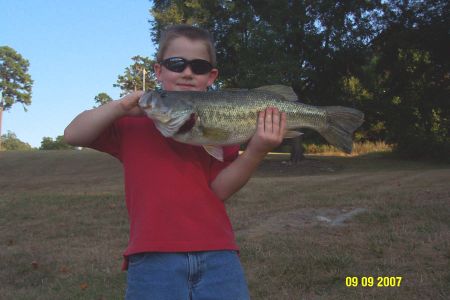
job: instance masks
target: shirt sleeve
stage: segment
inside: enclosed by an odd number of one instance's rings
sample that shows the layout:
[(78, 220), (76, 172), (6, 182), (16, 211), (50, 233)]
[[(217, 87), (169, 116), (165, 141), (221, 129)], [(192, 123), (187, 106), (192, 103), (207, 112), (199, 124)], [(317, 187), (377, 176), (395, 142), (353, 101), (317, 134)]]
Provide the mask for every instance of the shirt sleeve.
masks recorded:
[(119, 123), (120, 122), (116, 121), (104, 130), (88, 147), (99, 151), (107, 153), (121, 160), (120, 141), (120, 136)]
[(218, 159), (211, 158), (212, 160), (210, 172), (210, 183), (214, 180), (221, 171), (229, 165), (238, 157), (239, 153), (240, 146), (239, 145), (235, 145), (233, 146), (229, 146), (223, 147), (224, 162), (223, 160), (223, 162), (216, 160)]

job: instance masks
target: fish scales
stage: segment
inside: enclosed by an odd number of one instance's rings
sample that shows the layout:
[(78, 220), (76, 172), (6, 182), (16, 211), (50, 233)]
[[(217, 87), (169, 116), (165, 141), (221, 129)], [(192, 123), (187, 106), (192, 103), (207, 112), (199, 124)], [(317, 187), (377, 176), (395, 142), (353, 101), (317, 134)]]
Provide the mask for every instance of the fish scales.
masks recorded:
[[(265, 92), (256, 91), (252, 92), (223, 92), (218, 99), (213, 99), (208, 101), (207, 93), (192, 94), (193, 99), (197, 99), (194, 105), (202, 120), (203, 126), (212, 128), (216, 127), (229, 128), (235, 132), (243, 133), (246, 138), (249, 133), (253, 133), (256, 129), (258, 113), (268, 107), (275, 107), (287, 114), (287, 129), (293, 129), (301, 127), (316, 128), (321, 128), (326, 126), (326, 114), (324, 109), (299, 103), (295, 103), (283, 100), (278, 96)], [(233, 142), (240, 139), (234, 137)]]
[(208, 99), (202, 99), (204, 93), (197, 95), (192, 95), (197, 101), (194, 102), (194, 107), (199, 116), (200, 120), (197, 127), (201, 127), (214, 130), (223, 130), (229, 133), (225, 139), (221, 140), (221, 144), (228, 144), (241, 143), (247, 139), (254, 131), (256, 127), (257, 111), (250, 105), (236, 105), (237, 103), (245, 103), (250, 104), (244, 94), (234, 92), (225, 94), (219, 99), (214, 99), (214, 101), (208, 101)]

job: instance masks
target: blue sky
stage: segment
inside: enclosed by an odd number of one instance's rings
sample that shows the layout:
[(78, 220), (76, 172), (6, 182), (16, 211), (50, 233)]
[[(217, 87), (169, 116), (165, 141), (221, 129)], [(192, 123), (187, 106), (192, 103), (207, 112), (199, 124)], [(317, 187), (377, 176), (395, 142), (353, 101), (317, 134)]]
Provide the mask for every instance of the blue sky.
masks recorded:
[(33, 80), (32, 104), (25, 113), (21, 104), (17, 104), (10, 110), (3, 113), (2, 135), (12, 130), (18, 138), (34, 147), (39, 147), (44, 136), (53, 138), (63, 134), (64, 129), (77, 114), (94, 106), (94, 97), (101, 92), (107, 92), (114, 100), (119, 98), (120, 90), (111, 86), (132, 62), (131, 57), (137, 55), (153, 57), (155, 49), (150, 36), (149, 11), (152, 2), (145, 0), (82, 0), (72, 1), (50, 0), (0, 0), (0, 46), (8, 46), (14, 49), (30, 62), (29, 72)]

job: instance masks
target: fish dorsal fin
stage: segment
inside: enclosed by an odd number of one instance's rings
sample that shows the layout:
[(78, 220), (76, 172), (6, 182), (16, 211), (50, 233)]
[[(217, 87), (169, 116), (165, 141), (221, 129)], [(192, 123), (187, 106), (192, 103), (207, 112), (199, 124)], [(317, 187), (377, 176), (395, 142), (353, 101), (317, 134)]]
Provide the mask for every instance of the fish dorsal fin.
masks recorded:
[(218, 160), (222, 162), (224, 161), (223, 149), (221, 146), (209, 145), (203, 145), (203, 147), (208, 154), (209, 154)]
[(266, 91), (274, 93), (283, 96), (286, 100), (291, 101), (297, 101), (298, 99), (297, 95), (295, 93), (291, 87), (283, 85), (268, 85), (260, 87), (259, 87), (254, 90)]
[(302, 133), (294, 130), (290, 130), (289, 132), (288, 130), (284, 136), (285, 139), (294, 138), (296, 138), (304, 134)]

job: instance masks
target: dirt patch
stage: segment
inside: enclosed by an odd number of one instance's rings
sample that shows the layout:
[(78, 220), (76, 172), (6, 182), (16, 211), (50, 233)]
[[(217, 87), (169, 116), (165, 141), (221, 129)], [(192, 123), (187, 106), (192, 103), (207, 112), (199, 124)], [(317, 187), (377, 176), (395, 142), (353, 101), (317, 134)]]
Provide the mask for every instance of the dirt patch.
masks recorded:
[(359, 214), (366, 212), (369, 209), (363, 208), (355, 208), (351, 207), (339, 208), (305, 208), (282, 212), (262, 218), (258, 221), (254, 221), (245, 228), (236, 230), (237, 233), (247, 237), (249, 236), (254, 237), (269, 234), (277, 234), (289, 231), (297, 231), (302, 228), (320, 225), (328, 226), (332, 227), (337, 226), (343, 226), (350, 222), (352, 218)]

